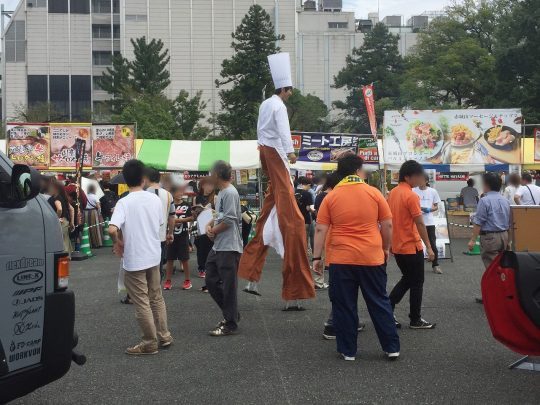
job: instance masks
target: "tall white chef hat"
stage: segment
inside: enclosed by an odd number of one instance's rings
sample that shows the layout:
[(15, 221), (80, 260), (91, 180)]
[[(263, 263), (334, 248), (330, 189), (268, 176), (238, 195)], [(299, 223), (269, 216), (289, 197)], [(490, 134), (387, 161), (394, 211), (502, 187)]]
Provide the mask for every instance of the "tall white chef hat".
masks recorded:
[(292, 82), (292, 78), (290, 57), (289, 53), (279, 53), (268, 56), (268, 59), (273, 80), (275, 88), (278, 89), (293, 86)]

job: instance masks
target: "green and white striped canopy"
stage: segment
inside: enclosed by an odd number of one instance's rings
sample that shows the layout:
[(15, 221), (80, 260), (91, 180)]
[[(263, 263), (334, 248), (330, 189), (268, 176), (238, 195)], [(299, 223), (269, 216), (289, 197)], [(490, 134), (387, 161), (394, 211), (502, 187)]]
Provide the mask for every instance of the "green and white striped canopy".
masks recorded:
[(160, 170), (179, 171), (209, 171), (216, 160), (223, 160), (229, 162), (234, 169), (256, 169), (260, 167), (259, 154), (256, 141), (194, 141), (162, 140), (151, 140), (145, 139), (137, 142), (137, 158), (141, 160), (146, 164)]

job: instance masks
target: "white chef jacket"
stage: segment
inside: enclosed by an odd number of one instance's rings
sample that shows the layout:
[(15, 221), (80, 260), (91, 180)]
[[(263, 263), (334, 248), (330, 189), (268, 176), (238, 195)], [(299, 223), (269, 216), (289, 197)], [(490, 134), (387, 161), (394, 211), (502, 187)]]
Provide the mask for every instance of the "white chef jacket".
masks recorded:
[(287, 109), (281, 98), (274, 94), (272, 97), (264, 101), (260, 106), (257, 130), (258, 136), (258, 144), (261, 145), (275, 148), (286, 163), (288, 161), (287, 155), (294, 152), (288, 116)]

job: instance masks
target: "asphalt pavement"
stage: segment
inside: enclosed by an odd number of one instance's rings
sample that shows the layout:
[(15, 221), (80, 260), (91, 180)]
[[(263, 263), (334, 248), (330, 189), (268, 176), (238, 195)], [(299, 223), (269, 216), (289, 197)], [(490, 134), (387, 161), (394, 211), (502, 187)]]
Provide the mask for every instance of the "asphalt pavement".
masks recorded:
[[(118, 259), (107, 249), (95, 250), (96, 257), (83, 262), (73, 263), (70, 284), (76, 295), (77, 311), (76, 328), (80, 337), (78, 349), (88, 357), (87, 363), (81, 367), (74, 365), (65, 377), (19, 400), (14, 404), (131, 404), (154, 403), (205, 404), (439, 404), (540, 404), (540, 377), (538, 373), (507, 369), (508, 364), (520, 357), (500, 344), (492, 337), (481, 305), (473, 301), (478, 294), (482, 267), (480, 259), (463, 255), (464, 241), (453, 243), (455, 261), (442, 260), (444, 275), (434, 275), (426, 264), (423, 310), (424, 319), (437, 323), (436, 329), (427, 331), (400, 330), (402, 358), (394, 362), (386, 361), (363, 302), (360, 298), (361, 319), (367, 323), (367, 329), (359, 335), (359, 354), (355, 363), (339, 360), (334, 342), (322, 340), (323, 324), (330, 310), (327, 291), (319, 292), (315, 300), (305, 302), (306, 312), (282, 312), (280, 261), (274, 254), (269, 257), (260, 287), (262, 298), (239, 292), (242, 319), (238, 335), (219, 338), (209, 336), (208, 332), (222, 317), (209, 295), (197, 291), (204, 281), (195, 277), (195, 253), (191, 259), (194, 289), (181, 291), (182, 273), (175, 274), (173, 290), (165, 292), (170, 329), (175, 339), (174, 346), (154, 356), (135, 357), (124, 354), (125, 347), (140, 342), (133, 306), (120, 304), (117, 292)], [(400, 275), (393, 259), (388, 268), (390, 291)], [(406, 323), (408, 311), (408, 295), (395, 311), (398, 318)]]

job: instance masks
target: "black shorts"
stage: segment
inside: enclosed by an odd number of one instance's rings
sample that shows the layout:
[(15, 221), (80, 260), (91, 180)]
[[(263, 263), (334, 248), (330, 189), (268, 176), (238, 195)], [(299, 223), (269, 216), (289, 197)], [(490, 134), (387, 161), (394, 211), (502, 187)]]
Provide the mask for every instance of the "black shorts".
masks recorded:
[(172, 244), (168, 246), (167, 251), (167, 260), (176, 260), (185, 261), (189, 260), (189, 236), (188, 232), (183, 232), (180, 234), (174, 234), (174, 240)]

